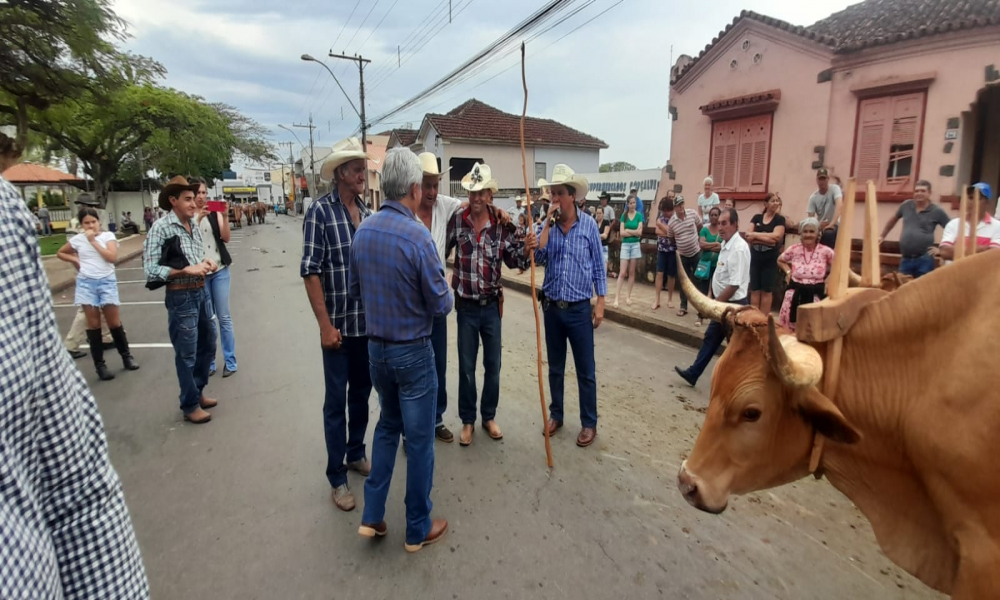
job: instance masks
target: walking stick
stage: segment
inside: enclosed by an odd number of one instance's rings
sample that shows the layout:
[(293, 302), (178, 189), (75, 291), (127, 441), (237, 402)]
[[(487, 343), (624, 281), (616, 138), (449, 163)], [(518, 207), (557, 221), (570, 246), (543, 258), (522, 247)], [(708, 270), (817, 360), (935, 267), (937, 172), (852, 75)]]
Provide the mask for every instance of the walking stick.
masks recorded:
[[(546, 405), (542, 375), (541, 333), (539, 311), (535, 279), (535, 267), (534, 250), (530, 253), (530, 274), (532, 303), (534, 311), (536, 338), (537, 360), (537, 373), (544, 434), (547, 463), (549, 468), (554, 467), (548, 424), (548, 414)], [(524, 132), (528, 95), (525, 70), (525, 45), (522, 41), (521, 48), (522, 83), (524, 94), (524, 99), (522, 116), (520, 122), (520, 138), (522, 161), (522, 169), (527, 199), (527, 214), (532, 215), (532, 201), (526, 167), (525, 136)]]

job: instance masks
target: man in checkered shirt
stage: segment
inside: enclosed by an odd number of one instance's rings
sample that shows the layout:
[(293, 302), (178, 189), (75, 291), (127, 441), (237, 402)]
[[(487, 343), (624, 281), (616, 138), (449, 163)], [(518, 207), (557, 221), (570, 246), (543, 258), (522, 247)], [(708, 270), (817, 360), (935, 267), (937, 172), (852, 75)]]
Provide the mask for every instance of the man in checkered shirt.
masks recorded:
[[(0, 367), (0, 582), (0, 599), (137, 599), (150, 597), (145, 572), (118, 477), (110, 462), (105, 435), (98, 410), (84, 380), (61, 345), (55, 320), (48, 280), (43, 267), (31, 214), (16, 189), (0, 176), (0, 345), (3, 349)], [(0, 133), (0, 172), (12, 165), (18, 155), (10, 138)]]

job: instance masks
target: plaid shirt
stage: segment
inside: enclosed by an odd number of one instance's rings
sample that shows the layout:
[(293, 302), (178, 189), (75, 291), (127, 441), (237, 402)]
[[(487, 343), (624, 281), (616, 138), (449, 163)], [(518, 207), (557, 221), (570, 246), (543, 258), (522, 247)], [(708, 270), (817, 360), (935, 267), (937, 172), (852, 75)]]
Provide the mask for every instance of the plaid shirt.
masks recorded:
[(452, 307), (452, 296), (444, 276), (444, 269), (430, 233), (408, 208), (397, 201), (386, 200), (379, 212), (367, 219), (358, 229), (350, 253), (349, 285), (351, 298), (364, 300), (367, 320), (367, 335), (389, 341), (402, 342), (411, 341), (430, 336), (434, 317), (448, 314)]
[(595, 294), (600, 297), (607, 296), (606, 268), (601, 250), (600, 237), (596, 221), (592, 218), (585, 218), (580, 210), (577, 219), (566, 235), (557, 222), (550, 227), (548, 242), (546, 246), (535, 251), (535, 263), (546, 265), (543, 291), (548, 300), (573, 302), (591, 299)]
[[(156, 221), (150, 229), (144, 242), (143, 264), (147, 281), (169, 281), (170, 267), (159, 265), (164, 244), (171, 238), (177, 236), (180, 240), (180, 245), (185, 257), (192, 266), (205, 260), (204, 242), (200, 229), (193, 219), (190, 223), (190, 232), (182, 225), (175, 212), (171, 211), (162, 218)], [(183, 283), (199, 280), (201, 278), (177, 277), (170, 282)]]
[[(300, 269), (300, 276), (320, 275), (322, 283), (326, 307), (332, 324), (346, 337), (358, 337), (366, 335), (365, 309), (362, 300), (348, 297), (350, 248), (357, 232), (347, 208), (341, 200), (338, 190), (329, 193), (310, 205), (304, 220), (303, 256)], [(371, 212), (358, 197), (354, 200), (359, 209), (361, 222), (371, 216)]]
[(0, 366), (0, 570), (0, 598), (49, 599), (137, 599), (150, 597), (146, 576), (118, 477), (110, 462), (105, 434), (98, 410), (84, 380), (60, 343), (48, 282), (41, 259), (32, 216), (17, 190), (0, 176), (0, 345), (3, 349)]
[(454, 246), (457, 250), (452, 286), (460, 297), (470, 300), (476, 300), (498, 296), (502, 292), (501, 275), (501, 261), (511, 268), (528, 268), (530, 258), (525, 256), (523, 239), (519, 240), (517, 235), (502, 225), (491, 215), (486, 226), (478, 233), (471, 219), (471, 208), (457, 213), (449, 220), (447, 233), (448, 254)]

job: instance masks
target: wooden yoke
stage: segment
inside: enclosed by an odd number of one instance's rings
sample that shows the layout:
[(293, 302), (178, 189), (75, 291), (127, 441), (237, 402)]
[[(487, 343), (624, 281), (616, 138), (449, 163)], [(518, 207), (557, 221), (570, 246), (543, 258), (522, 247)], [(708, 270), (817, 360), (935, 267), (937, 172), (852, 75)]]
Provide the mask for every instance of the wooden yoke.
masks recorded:
[(963, 187), (959, 210), (959, 218), (958, 231), (954, 247), (954, 251), (953, 262), (965, 258), (967, 245), (967, 211), (969, 199), (967, 189)]
[(978, 232), (979, 216), (981, 197), (980, 189), (977, 187), (974, 192), (973, 199), (973, 219), (969, 226), (970, 230), (970, 238), (967, 254), (974, 255), (978, 249)]

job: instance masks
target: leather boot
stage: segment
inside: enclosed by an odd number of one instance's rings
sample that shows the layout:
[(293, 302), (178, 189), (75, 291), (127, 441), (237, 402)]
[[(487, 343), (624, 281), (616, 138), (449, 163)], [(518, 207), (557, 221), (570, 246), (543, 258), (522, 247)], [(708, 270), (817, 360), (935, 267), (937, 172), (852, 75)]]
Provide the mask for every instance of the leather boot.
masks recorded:
[(141, 367), (135, 361), (130, 352), (127, 337), (123, 326), (120, 326), (110, 330), (117, 349), (122, 358), (125, 369), (132, 371), (137, 370)]
[(108, 369), (104, 360), (104, 350), (101, 339), (102, 337), (101, 330), (99, 329), (90, 329), (86, 330), (87, 339), (90, 346), (90, 351), (100, 380), (105, 381), (114, 379), (115, 377)]

